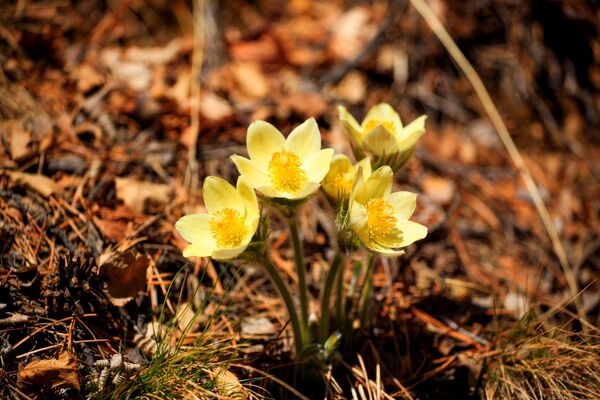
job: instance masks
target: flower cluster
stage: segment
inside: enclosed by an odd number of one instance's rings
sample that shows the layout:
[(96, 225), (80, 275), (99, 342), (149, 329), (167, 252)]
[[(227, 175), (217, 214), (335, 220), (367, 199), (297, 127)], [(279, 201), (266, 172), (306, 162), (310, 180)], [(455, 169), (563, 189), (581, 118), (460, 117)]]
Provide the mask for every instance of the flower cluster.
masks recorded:
[[(311, 118), (295, 128), (286, 138), (276, 127), (264, 121), (253, 122), (247, 130), (247, 148), (248, 158), (237, 155), (230, 157), (240, 173), (236, 188), (221, 178), (211, 176), (206, 178), (203, 187), (203, 195), (207, 213), (187, 215), (177, 221), (176, 228), (183, 238), (190, 243), (184, 250), (184, 256), (210, 257), (217, 260), (230, 260), (249, 254), (264, 265), (285, 300), (294, 330), (298, 355), (308, 343), (308, 300), (302, 251), (295, 219), (297, 209), (321, 188), (335, 205), (338, 212), (337, 222), (338, 236), (348, 238), (331, 265), (323, 291), (321, 342), (324, 343), (328, 333), (328, 304), (335, 275), (342, 265), (343, 253), (360, 245), (371, 253), (386, 256), (396, 256), (404, 253), (401, 249), (426, 236), (428, 228), (410, 220), (416, 206), (416, 194), (404, 191), (392, 192), (394, 171), (401, 167), (411, 156), (417, 141), (424, 131), (425, 115), (403, 128), (399, 115), (387, 104), (378, 104), (370, 109), (361, 125), (340, 105), (339, 115), (342, 128), (350, 138), (355, 155), (359, 161), (355, 165), (345, 154), (334, 154), (333, 149), (321, 149), (321, 136), (316, 120)], [(261, 221), (260, 198), (265, 205), (278, 209), (288, 220), (294, 246), (300, 296), (301, 319), (289, 291), (268, 257), (264, 237), (257, 233)], [(263, 249), (258, 255), (248, 251), (256, 248)], [(261, 242), (262, 247), (252, 245)]]

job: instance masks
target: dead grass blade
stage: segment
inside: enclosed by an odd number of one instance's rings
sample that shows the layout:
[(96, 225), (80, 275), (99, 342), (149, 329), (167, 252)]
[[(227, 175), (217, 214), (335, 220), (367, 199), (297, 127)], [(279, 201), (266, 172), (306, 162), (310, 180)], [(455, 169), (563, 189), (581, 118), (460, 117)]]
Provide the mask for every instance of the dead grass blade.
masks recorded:
[(469, 81), (480, 100), (488, 116), (523, 180), (552, 243), (556, 255), (560, 263), (567, 281), (571, 297), (575, 298), (575, 303), (580, 319), (585, 320), (585, 314), (582, 308), (581, 300), (577, 297), (578, 291), (578, 285), (567, 257), (565, 250), (546, 206), (543, 201), (534, 179), (525, 163), (489, 93), (479, 75), (464, 55), (438, 18), (425, 0), (410, 0), (410, 2), (429, 26)]

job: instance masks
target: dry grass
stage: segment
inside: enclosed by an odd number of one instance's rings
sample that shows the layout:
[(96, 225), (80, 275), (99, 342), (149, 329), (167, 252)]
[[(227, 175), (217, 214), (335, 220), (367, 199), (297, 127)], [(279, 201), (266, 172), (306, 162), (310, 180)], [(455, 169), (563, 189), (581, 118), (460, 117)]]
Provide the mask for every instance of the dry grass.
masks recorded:
[(522, 400), (545, 399), (600, 399), (600, 375), (597, 370), (600, 363), (600, 330), (594, 330), (577, 334), (558, 328), (544, 329), (541, 320), (530, 321), (524, 320), (502, 339), (500, 348), (489, 364), (488, 375), (483, 388), (484, 392), (482, 397), (489, 400), (498, 399), (515, 399)]

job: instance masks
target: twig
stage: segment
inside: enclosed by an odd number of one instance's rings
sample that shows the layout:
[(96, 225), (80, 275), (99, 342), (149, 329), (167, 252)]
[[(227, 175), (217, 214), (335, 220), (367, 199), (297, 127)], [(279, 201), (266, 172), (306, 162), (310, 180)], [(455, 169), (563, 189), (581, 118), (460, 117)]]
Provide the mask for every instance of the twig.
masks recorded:
[[(566, 278), (571, 297), (576, 297), (578, 293), (578, 285), (570, 265), (564, 248), (552, 219), (543, 201), (536, 184), (519, 151), (511, 137), (505, 125), (501, 116), (484, 84), (478, 74), (459, 48), (425, 0), (410, 0), (410, 2), (429, 26), (469, 81), (480, 100), (488, 116), (521, 176), (553, 245), (554, 251), (560, 263)], [(575, 298), (575, 305), (580, 319), (586, 319), (582, 307), (581, 299)]]
[(202, 24), (204, 17), (205, 0), (194, 0), (192, 13), (193, 21), (193, 37), (194, 41), (192, 59), (190, 86), (190, 94), (191, 98), (190, 105), (190, 117), (192, 140), (188, 152), (187, 166), (184, 181), (185, 186), (190, 189), (190, 196), (192, 203), (197, 190), (199, 177), (198, 172), (197, 147), (200, 130), (199, 112), (200, 102), (200, 78), (204, 54), (204, 37)]

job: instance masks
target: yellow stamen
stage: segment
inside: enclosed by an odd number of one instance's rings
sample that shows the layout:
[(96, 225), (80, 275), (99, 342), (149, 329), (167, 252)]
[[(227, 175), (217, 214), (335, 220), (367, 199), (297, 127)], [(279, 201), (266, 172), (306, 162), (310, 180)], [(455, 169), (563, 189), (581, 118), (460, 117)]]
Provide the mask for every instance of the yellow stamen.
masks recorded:
[(370, 199), (366, 206), (367, 220), (367, 224), (369, 231), (369, 235), (373, 240), (378, 241), (391, 234), (395, 233), (397, 229), (396, 225), (397, 223), (397, 218), (395, 217), (393, 208), (390, 203), (383, 199), (379, 198)]
[(293, 194), (297, 193), (303, 189), (308, 181), (306, 174), (301, 168), (301, 163), (299, 157), (293, 152), (282, 149), (282, 150), (273, 154), (268, 167), (269, 175), (270, 175), (273, 187), (277, 190)]
[(212, 214), (212, 218), (209, 222), (209, 227), (212, 234), (220, 248), (231, 248), (238, 247), (246, 236), (248, 232), (244, 222), (244, 219), (237, 210), (230, 208), (224, 208)]
[(340, 173), (335, 176), (333, 183), (334, 188), (336, 188), (339, 194), (343, 196), (348, 194), (351, 190), (353, 183), (353, 179), (354, 175), (353, 172), (349, 172), (345, 173)]
[(393, 121), (383, 121), (375, 119), (371, 119), (371, 120), (366, 121), (364, 128), (364, 134), (368, 133), (377, 127), (381, 125), (389, 131), (390, 133), (395, 134), (396, 132), (396, 127)]

